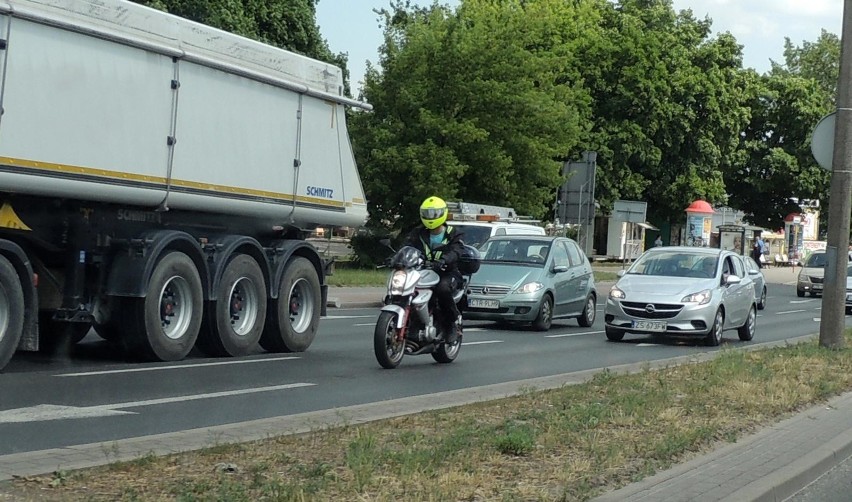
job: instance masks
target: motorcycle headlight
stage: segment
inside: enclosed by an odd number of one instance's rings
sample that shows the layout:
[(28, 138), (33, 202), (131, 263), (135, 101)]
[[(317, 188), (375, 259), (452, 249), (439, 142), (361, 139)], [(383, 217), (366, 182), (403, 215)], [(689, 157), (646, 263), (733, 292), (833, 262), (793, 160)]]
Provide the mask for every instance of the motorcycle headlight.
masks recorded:
[(700, 292), (695, 293), (685, 296), (681, 301), (685, 303), (698, 303), (699, 305), (703, 305), (709, 303), (712, 297), (712, 291), (708, 289)]
[(612, 299), (616, 299), (620, 300), (625, 298), (626, 296), (624, 292), (620, 289), (614, 286), (610, 289), (609, 296)]
[(538, 291), (544, 287), (543, 283), (535, 282), (531, 282), (525, 284), (516, 290), (517, 293), (532, 293)]
[(402, 295), (406, 282), (407, 275), (406, 271), (402, 270), (396, 270), (393, 274), (391, 280), (391, 295)]

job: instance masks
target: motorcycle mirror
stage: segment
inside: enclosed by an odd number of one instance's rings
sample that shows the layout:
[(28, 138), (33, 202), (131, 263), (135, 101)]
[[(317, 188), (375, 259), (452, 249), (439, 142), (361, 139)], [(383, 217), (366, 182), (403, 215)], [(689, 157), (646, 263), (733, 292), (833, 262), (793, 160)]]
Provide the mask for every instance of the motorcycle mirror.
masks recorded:
[(384, 246), (392, 249), (391, 244), (391, 242), (389, 238), (383, 238), (378, 242)]

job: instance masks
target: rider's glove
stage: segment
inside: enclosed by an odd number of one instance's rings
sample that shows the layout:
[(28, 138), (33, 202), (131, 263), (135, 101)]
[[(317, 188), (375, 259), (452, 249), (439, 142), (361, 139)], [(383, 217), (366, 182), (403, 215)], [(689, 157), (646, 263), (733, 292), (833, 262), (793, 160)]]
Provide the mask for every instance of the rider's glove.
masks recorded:
[(440, 259), (433, 262), (432, 267), (435, 272), (438, 272), (445, 271), (447, 267), (446, 262), (442, 259)]

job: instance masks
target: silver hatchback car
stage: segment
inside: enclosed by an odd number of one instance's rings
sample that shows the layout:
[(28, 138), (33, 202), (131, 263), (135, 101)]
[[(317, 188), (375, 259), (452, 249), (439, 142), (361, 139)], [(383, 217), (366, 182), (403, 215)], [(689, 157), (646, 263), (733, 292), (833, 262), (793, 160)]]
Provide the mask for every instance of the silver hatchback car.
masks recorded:
[(724, 330), (737, 329), (740, 340), (748, 341), (754, 337), (757, 308), (753, 282), (746, 270), (742, 257), (729, 251), (712, 248), (680, 247), (655, 247), (643, 253), (626, 272), (618, 272), (621, 276), (609, 292), (605, 308), (605, 332), (608, 340), (619, 341), (627, 333), (680, 337), (701, 337), (710, 347), (719, 345)]

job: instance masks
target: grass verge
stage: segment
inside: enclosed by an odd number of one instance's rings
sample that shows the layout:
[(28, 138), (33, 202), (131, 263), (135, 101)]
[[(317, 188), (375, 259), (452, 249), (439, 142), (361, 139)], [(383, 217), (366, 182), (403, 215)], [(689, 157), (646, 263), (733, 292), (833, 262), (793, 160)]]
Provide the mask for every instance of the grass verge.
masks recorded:
[[(313, 432), (160, 457), (148, 455), (134, 461), (0, 484), (0, 500), (149, 500), (305, 501), (322, 500), (584, 500), (643, 478), (783, 418), (796, 411), (852, 389), (852, 350), (829, 351), (812, 342), (757, 351), (725, 350), (713, 361), (629, 374), (600, 373), (587, 383), (544, 391), (531, 390), (521, 396), (360, 425), (317, 430)], [(852, 343), (849, 332), (845, 344)]]
[[(337, 267), (333, 275), (327, 277), (327, 282), (330, 286), (343, 287), (355, 287), (386, 286), (389, 274), (388, 269), (364, 269)], [(608, 267), (602, 270), (594, 269), (595, 282), (614, 282), (617, 278), (616, 272), (619, 270), (612, 267)]]

